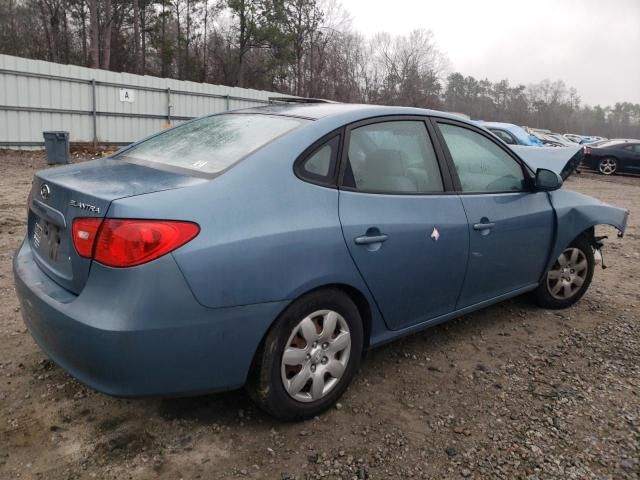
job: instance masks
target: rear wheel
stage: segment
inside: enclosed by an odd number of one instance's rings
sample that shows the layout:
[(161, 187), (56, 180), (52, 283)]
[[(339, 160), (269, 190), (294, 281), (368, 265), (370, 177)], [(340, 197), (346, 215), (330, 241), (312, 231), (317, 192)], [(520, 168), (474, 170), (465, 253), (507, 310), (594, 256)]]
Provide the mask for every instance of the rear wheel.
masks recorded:
[(591, 283), (594, 271), (595, 262), (593, 250), (587, 237), (583, 236), (577, 238), (563, 251), (545, 276), (544, 280), (535, 292), (538, 304), (543, 307), (557, 309), (566, 308), (572, 305), (582, 297)]
[(288, 420), (300, 420), (312, 417), (332, 406), (349, 385), (358, 367), (362, 353), (363, 339), (362, 321), (357, 308), (347, 295), (336, 289), (327, 289), (310, 293), (296, 301), (282, 313), (268, 334), (261, 349), (258, 353), (248, 388), (249, 393), (259, 406), (279, 419)]
[(617, 170), (617, 161), (615, 158), (607, 157), (600, 160), (598, 164), (598, 170), (601, 174), (606, 175), (610, 175), (614, 174)]

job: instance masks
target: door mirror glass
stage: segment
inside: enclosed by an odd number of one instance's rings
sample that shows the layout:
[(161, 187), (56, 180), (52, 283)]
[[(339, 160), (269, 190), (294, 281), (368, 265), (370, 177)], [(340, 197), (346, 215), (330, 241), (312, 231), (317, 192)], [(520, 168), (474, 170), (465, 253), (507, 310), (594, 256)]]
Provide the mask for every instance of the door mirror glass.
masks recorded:
[(550, 170), (541, 168), (537, 169), (535, 179), (535, 186), (536, 190), (543, 191), (550, 191), (559, 189), (562, 185), (563, 182), (561, 177), (556, 173)]

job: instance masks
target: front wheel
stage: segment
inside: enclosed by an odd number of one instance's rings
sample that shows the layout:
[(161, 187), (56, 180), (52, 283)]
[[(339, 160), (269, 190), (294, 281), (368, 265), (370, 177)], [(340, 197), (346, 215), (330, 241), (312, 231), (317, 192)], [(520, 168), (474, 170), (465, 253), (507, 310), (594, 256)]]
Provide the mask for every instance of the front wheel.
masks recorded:
[(281, 420), (301, 420), (315, 416), (333, 405), (349, 385), (359, 365), (363, 346), (363, 331), (362, 322), (358, 309), (348, 296), (336, 289), (326, 289), (313, 292), (297, 300), (282, 313), (268, 334), (257, 356), (251, 378), (247, 387), (252, 398), (263, 409)]
[(614, 158), (606, 157), (601, 160), (598, 164), (598, 170), (601, 174), (606, 175), (613, 175), (617, 170), (617, 160)]
[(559, 256), (545, 276), (543, 281), (538, 287), (535, 293), (538, 304), (545, 308), (559, 309), (566, 308), (574, 304), (584, 295), (592, 280), (595, 264), (594, 252), (587, 237), (582, 236), (573, 241)]

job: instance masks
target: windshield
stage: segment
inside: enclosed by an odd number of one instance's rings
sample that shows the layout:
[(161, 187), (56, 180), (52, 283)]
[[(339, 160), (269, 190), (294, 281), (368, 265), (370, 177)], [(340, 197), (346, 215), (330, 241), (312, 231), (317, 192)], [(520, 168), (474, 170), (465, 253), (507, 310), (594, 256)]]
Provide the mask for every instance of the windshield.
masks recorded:
[(280, 136), (308, 122), (308, 120), (281, 116), (254, 114), (222, 114), (202, 118), (187, 123), (148, 139), (117, 156), (127, 160), (148, 162), (187, 169), (210, 174), (220, 173), (244, 157)]

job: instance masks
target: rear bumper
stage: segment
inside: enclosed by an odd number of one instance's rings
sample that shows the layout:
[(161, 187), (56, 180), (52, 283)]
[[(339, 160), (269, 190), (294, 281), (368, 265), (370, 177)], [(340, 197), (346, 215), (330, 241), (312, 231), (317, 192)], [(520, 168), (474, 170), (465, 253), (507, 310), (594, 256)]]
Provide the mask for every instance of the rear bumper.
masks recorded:
[(185, 395), (238, 388), (245, 383), (254, 353), (271, 323), (285, 306), (286, 301), (217, 309), (203, 307), (194, 298), (172, 256), (168, 255), (148, 264), (128, 269), (113, 269), (94, 263), (87, 283), (79, 296), (67, 292), (46, 276), (35, 263), (29, 245), (25, 242), (15, 255), (13, 264), (16, 290), (21, 303), (24, 321), (33, 338), (53, 361), (86, 385), (110, 395), (126, 397)]

